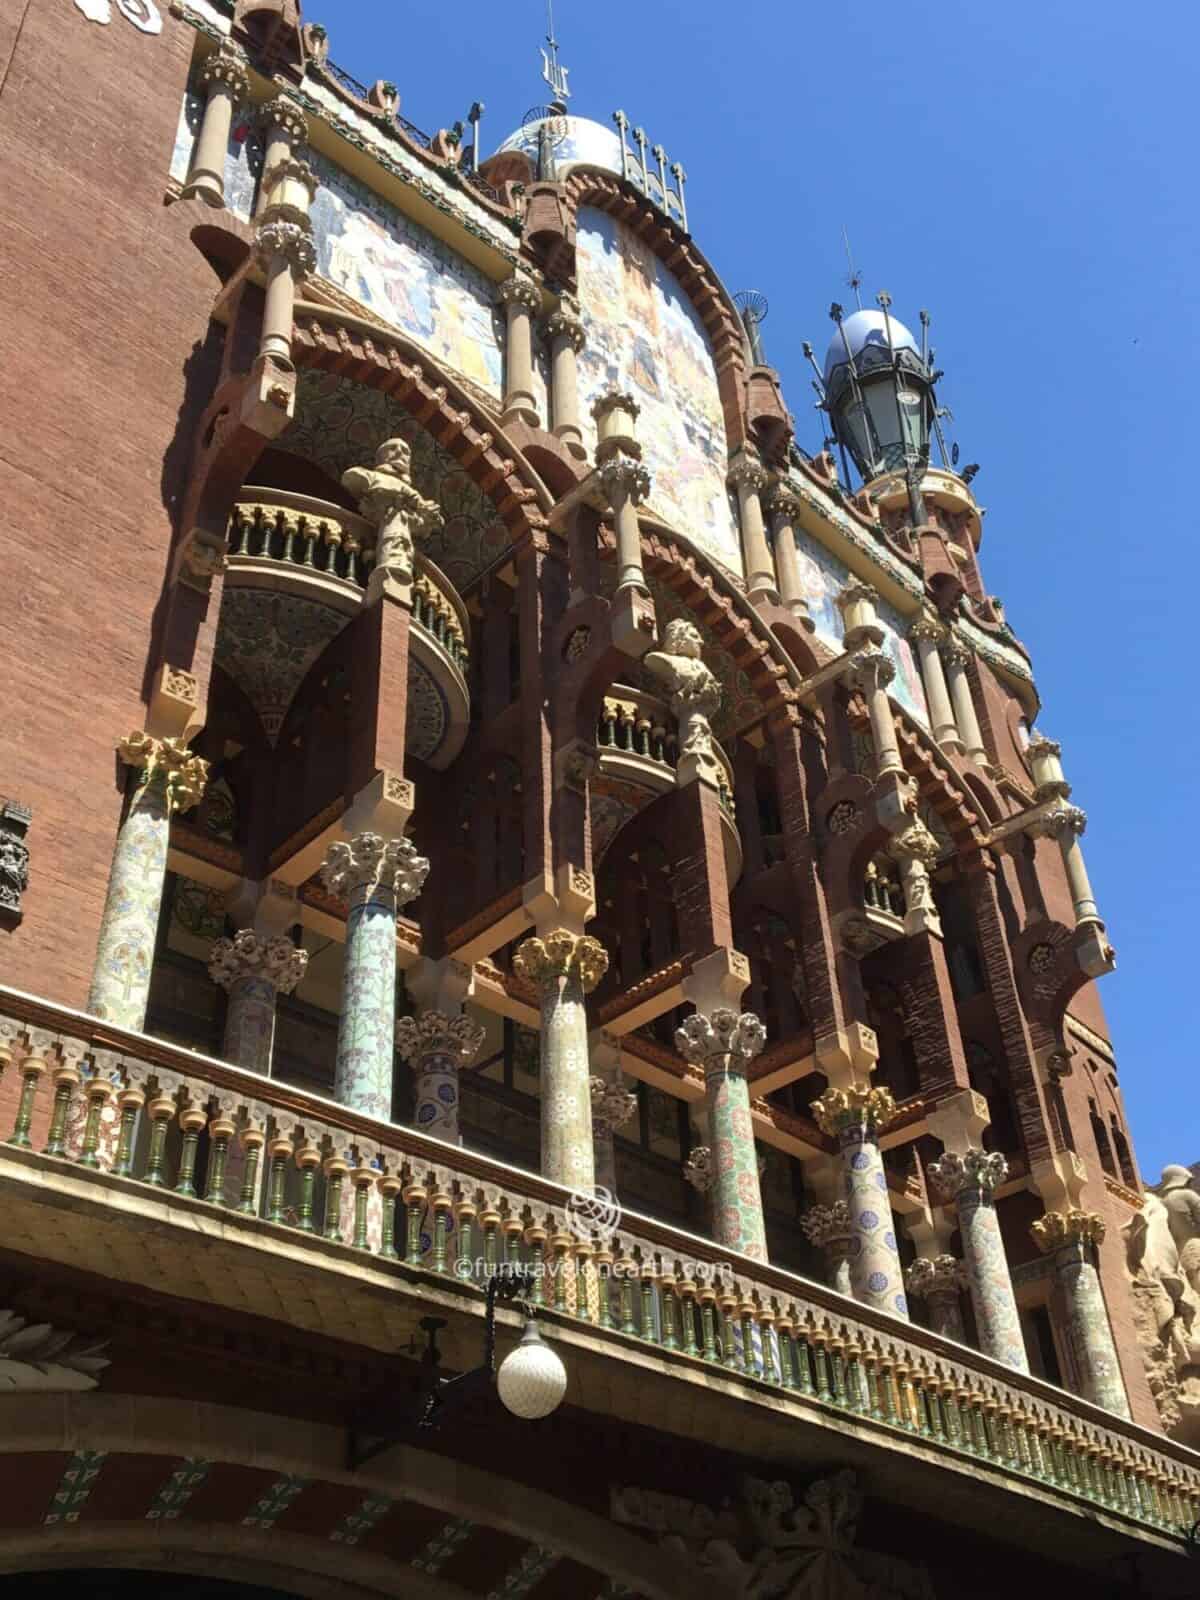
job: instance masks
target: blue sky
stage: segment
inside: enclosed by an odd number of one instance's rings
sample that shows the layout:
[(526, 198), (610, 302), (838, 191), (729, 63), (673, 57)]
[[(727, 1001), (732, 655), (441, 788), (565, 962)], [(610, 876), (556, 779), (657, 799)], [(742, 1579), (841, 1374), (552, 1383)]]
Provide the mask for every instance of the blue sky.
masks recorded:
[[(620, 106), (687, 169), (691, 231), (730, 289), (758, 287), (771, 302), (763, 337), (807, 449), (821, 443), (800, 342), (825, 349), (832, 298), (853, 306), (841, 236), (846, 225), (868, 297), (885, 287), (905, 322), (926, 306), (964, 460), (982, 463), (974, 488), (988, 509), (981, 555), (985, 578), (1033, 655), (1045, 730), (1061, 740), (1075, 801), (1087, 811), (1086, 856), (1118, 956), (1118, 971), (1102, 983), (1140, 1163), (1152, 1182), (1164, 1162), (1200, 1160), (1191, 930), (1200, 906), (1200, 851), (1190, 837), (1197, 778), (1195, 489), (1199, 220), (1192, 163), (1198, 13), (1178, 0), (1140, 7), (1116, 0), (886, 5), (870, 0), (832, 10), (761, 0), (753, 8), (668, 0), (627, 7), (558, 0), (555, 19), (578, 113), (606, 122)], [(472, 99), (486, 103), (483, 145), (490, 151), (549, 93), (539, 79), (543, 0), (484, 5), (473, 0), (341, 0), (305, 13), (329, 28), (331, 57), (363, 80), (395, 80), (405, 115), (430, 132), (465, 116)]]

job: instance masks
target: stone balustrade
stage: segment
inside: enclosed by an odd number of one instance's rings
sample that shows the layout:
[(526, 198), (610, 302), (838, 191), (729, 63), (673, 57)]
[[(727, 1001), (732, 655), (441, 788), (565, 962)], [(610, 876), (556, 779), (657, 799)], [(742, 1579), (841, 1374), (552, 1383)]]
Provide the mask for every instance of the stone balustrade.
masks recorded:
[[(616, 684), (603, 700), (596, 735), (602, 763), (609, 751), (641, 759), (666, 771), (674, 771), (678, 759), (679, 743), (676, 719), (664, 699), (643, 690)], [(735, 817), (732, 765), (720, 744), (713, 744), (719, 768), (718, 789), (720, 803), (731, 820)]]
[(1194, 1452), (997, 1361), (812, 1282), (641, 1216), (585, 1207), (563, 1186), (272, 1080), (0, 989), (0, 1068), (21, 1083), (20, 1107), (0, 1168), (10, 1188), (33, 1161), (37, 1187), (53, 1186), (53, 1166), (96, 1183), (96, 1199), (138, 1226), (132, 1199), (142, 1187), (183, 1196), (182, 1205), (219, 1208), (225, 1237), (236, 1239), (239, 1215), (252, 1245), (266, 1226), (286, 1230), (301, 1251), (306, 1237), (320, 1237), (322, 1247), (397, 1263), (396, 1294), (417, 1296), (441, 1283), (480, 1300), (488, 1272), (517, 1264), (535, 1269), (535, 1297), (550, 1323), (583, 1324), (606, 1340), (616, 1361), (631, 1341), (656, 1348), (683, 1382), (715, 1368), (760, 1401), (773, 1395), (820, 1421), (842, 1415), (879, 1445), (934, 1451), (946, 1466), (970, 1474), (985, 1468), (1021, 1493), (1037, 1493), (1084, 1515), (1102, 1514), (1154, 1532), (1182, 1536), (1200, 1515), (1200, 1472)]

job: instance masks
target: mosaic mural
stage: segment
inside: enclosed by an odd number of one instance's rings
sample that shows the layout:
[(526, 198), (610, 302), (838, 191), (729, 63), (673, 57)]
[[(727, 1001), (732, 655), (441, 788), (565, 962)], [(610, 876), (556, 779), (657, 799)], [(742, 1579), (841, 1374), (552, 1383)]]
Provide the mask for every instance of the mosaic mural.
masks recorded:
[(413, 479), (421, 493), (440, 504), (446, 520), (422, 541), (422, 549), (459, 589), (508, 548), (509, 534), (491, 502), (456, 461), (408, 413), (382, 393), (333, 374), (303, 371), (300, 375), (295, 419), (277, 442), (277, 447), (307, 458), (337, 481), (348, 467), (371, 462), (377, 445), (387, 437), (402, 436), (411, 444)]
[(728, 446), (712, 354), (700, 319), (674, 277), (627, 226), (595, 208), (582, 208), (578, 214), (577, 257), (581, 312), (588, 340), (579, 360), (579, 384), (585, 439), (590, 451), (596, 443), (590, 408), (597, 395), (615, 386), (632, 393), (640, 405), (639, 434), (652, 480), (649, 507), (724, 567), (742, 573), (740, 545), (727, 490)]
[[(842, 618), (835, 598), (851, 579), (850, 570), (813, 537), (798, 526), (795, 531), (801, 590), (808, 604), (818, 638), (837, 652), (842, 650)], [(898, 704), (924, 726), (928, 727), (928, 715), (918, 663), (905, 635), (905, 621), (892, 606), (881, 599), (878, 603), (878, 616), (885, 635), (883, 647), (896, 670), (889, 692)]]
[(293, 697), (320, 654), (346, 623), (345, 614), (300, 596), (277, 594), (262, 589), (227, 586), (222, 599), (215, 659), (245, 693), (255, 707), (272, 744), (276, 740)]

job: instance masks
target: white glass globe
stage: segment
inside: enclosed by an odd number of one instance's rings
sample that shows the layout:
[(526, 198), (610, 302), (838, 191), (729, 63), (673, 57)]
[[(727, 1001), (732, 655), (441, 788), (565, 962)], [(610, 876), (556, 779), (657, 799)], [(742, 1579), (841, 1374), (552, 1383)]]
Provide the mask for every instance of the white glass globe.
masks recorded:
[(528, 1420), (542, 1418), (554, 1411), (564, 1396), (567, 1384), (566, 1369), (557, 1354), (542, 1340), (536, 1322), (531, 1319), (526, 1323), (520, 1344), (503, 1360), (497, 1374), (497, 1389), (502, 1403), (515, 1416)]

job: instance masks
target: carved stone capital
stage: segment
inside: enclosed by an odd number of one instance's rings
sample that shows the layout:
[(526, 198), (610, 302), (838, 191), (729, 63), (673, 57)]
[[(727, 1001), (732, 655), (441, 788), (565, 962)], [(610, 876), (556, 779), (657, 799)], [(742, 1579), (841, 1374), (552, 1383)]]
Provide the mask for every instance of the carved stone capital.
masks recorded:
[(830, 1205), (815, 1205), (808, 1208), (800, 1217), (800, 1226), (813, 1245), (825, 1250), (836, 1250), (848, 1243), (855, 1233), (847, 1202), (840, 1200)]
[(543, 936), (531, 936), (519, 947), (513, 958), (513, 970), (521, 978), (532, 983), (541, 993), (562, 978), (578, 977), (584, 992), (592, 992), (609, 967), (608, 955), (603, 945), (591, 936), (574, 934), (565, 929), (556, 929)]
[(934, 1257), (921, 1257), (914, 1261), (905, 1271), (905, 1286), (909, 1293), (920, 1298), (930, 1298), (940, 1295), (956, 1295), (965, 1284), (965, 1264), (949, 1253)]
[(589, 1080), (591, 1100), (593, 1129), (608, 1132), (627, 1122), (637, 1109), (637, 1094), (625, 1088), (623, 1081), (607, 1079), (598, 1075), (592, 1075)]
[(610, 506), (614, 506), (617, 499), (626, 498), (636, 505), (645, 501), (650, 492), (651, 480), (648, 470), (639, 462), (624, 456), (613, 456), (596, 470), (596, 477)]
[(535, 283), (530, 279), (520, 274), (515, 273), (500, 284), (497, 290), (497, 299), (506, 306), (524, 307), (530, 314), (536, 314), (541, 306), (541, 294)]
[(765, 507), (777, 524), (794, 522), (800, 514), (803, 507), (803, 501), (797, 492), (784, 482), (776, 482), (771, 486)]
[(770, 481), (769, 475), (762, 463), (752, 456), (741, 454), (730, 466), (727, 482), (737, 491), (743, 491), (761, 495), (767, 488)]
[(279, 130), (293, 146), (308, 142), (308, 126), (304, 113), (297, 104), (285, 96), (280, 95), (265, 104), (259, 113), (261, 125), (267, 131)]
[(599, 425), (614, 409), (627, 413), (632, 421), (636, 421), (642, 408), (630, 393), (612, 389), (604, 392), (596, 398), (591, 407), (591, 415)]
[(879, 1132), (893, 1120), (896, 1114), (894, 1098), (887, 1088), (859, 1084), (844, 1088), (830, 1087), (810, 1105), (810, 1110), (822, 1131), (833, 1137), (852, 1127), (864, 1126), (871, 1134)]
[(945, 625), (934, 617), (923, 613), (909, 627), (908, 636), (914, 643), (927, 642), (937, 645), (945, 643), (949, 637), (949, 632)]
[(586, 329), (580, 317), (567, 309), (559, 308), (546, 319), (544, 330), (546, 337), (552, 341), (562, 337), (568, 340), (577, 355), (582, 351), (586, 343)]
[(703, 1194), (710, 1191), (716, 1176), (713, 1165), (711, 1147), (702, 1145), (693, 1148), (689, 1154), (683, 1169), (683, 1177), (698, 1193)]
[(1037, 826), (1038, 831), (1057, 840), (1068, 834), (1080, 836), (1086, 831), (1087, 815), (1079, 806), (1059, 805), (1038, 819)]
[(849, 678), (854, 687), (867, 694), (879, 689), (886, 689), (894, 679), (896, 669), (887, 654), (880, 649), (869, 647), (851, 654)]
[(255, 235), (255, 247), (258, 258), (265, 265), (269, 265), (272, 259), (278, 257), (285, 259), (297, 279), (302, 279), (314, 271), (317, 263), (316, 252), (312, 241), (310, 226), (300, 221), (281, 218), (273, 218), (261, 224)]
[(1062, 747), (1059, 742), (1039, 733), (1030, 738), (1025, 751), (1028, 758), (1035, 759), (1043, 757), (1061, 758)]
[(210, 93), (214, 87), (225, 87), (236, 103), (243, 101), (249, 96), (250, 84), (246, 62), (227, 45), (223, 44), (219, 49), (208, 56), (197, 73), (197, 82), (200, 88)]
[(942, 646), (942, 653), (945, 664), (949, 666), (965, 668), (969, 665), (973, 653), (959, 640), (952, 635)]
[(395, 894), (397, 909), (408, 904), (419, 895), (429, 872), (430, 860), (418, 854), (411, 840), (406, 837), (386, 839), (379, 835), (365, 832), (357, 835), (349, 842), (337, 841), (332, 844), (321, 870), (322, 881), (330, 892), (345, 899), (357, 890), (382, 888)]
[(990, 1200), (998, 1188), (1008, 1177), (1008, 1163), (1001, 1153), (972, 1148), (961, 1154), (948, 1150), (927, 1169), (932, 1185), (948, 1200), (956, 1200), (964, 1190), (978, 1190), (985, 1200)]
[(729, 1007), (717, 1007), (706, 1015), (698, 1012), (688, 1017), (675, 1033), (676, 1047), (685, 1060), (703, 1067), (705, 1072), (744, 1071), (749, 1062), (760, 1054), (766, 1043), (766, 1031), (760, 1019), (751, 1012), (740, 1013)]
[(1073, 1244), (1101, 1244), (1106, 1234), (1106, 1224), (1099, 1214), (1072, 1208), (1065, 1211), (1051, 1211), (1031, 1224), (1030, 1232), (1039, 1249), (1047, 1254)]
[(242, 929), (232, 938), (221, 938), (214, 943), (210, 954), (209, 973), (214, 982), (227, 990), (243, 978), (263, 978), (270, 982), (279, 993), (290, 994), (303, 978), (309, 959), (308, 952), (297, 947), (285, 936), (264, 937), (250, 929)]
[(486, 1031), (483, 1026), (462, 1014), (452, 1016), (438, 1010), (427, 1010), (418, 1017), (405, 1016), (397, 1020), (395, 1030), (396, 1047), (402, 1058), (415, 1064), (431, 1056), (449, 1058), (457, 1066), (467, 1065), (474, 1059), (483, 1043)]
[(935, 836), (920, 820), (915, 818), (888, 841), (887, 854), (899, 863), (916, 862), (927, 868), (933, 867), (942, 851)]
[(168, 814), (184, 812), (196, 804), (202, 796), (208, 777), (208, 762), (190, 752), (180, 738), (155, 738), (142, 731), (135, 731), (117, 742), (116, 750), (121, 761), (138, 772), (142, 785), (160, 788)]

